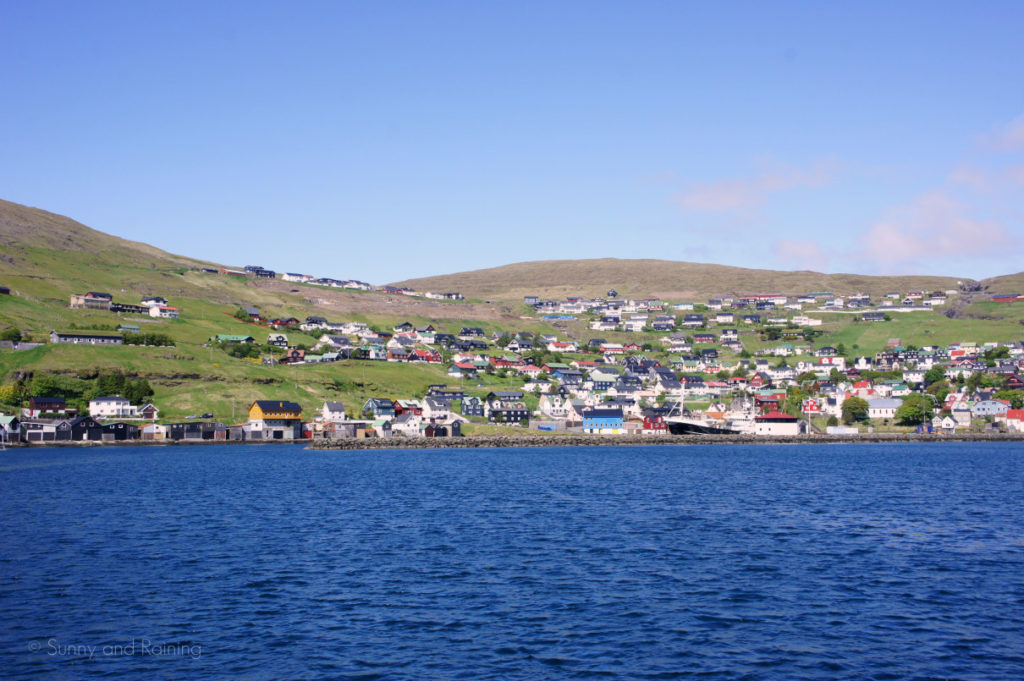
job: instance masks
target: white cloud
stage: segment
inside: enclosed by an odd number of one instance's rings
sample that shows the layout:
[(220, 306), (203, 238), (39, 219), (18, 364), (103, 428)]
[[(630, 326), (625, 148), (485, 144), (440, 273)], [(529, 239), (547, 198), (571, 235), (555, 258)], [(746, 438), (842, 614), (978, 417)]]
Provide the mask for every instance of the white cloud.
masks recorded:
[(977, 167), (964, 165), (953, 170), (948, 177), (949, 182), (953, 184), (967, 187), (977, 191), (984, 191), (990, 188), (990, 180), (986, 171)]
[(1003, 226), (995, 222), (978, 220), (967, 215), (966, 205), (953, 199), (941, 192), (931, 192), (918, 197), (906, 205), (892, 209), (862, 237), (863, 247), (856, 255), (861, 260), (871, 261), (885, 271), (911, 264), (922, 264), (938, 258), (980, 258), (1004, 256), (1007, 250), (1014, 247), (1015, 239)]
[(698, 211), (732, 211), (757, 207), (763, 203), (769, 195), (796, 188), (819, 186), (831, 180), (834, 173), (834, 164), (820, 163), (808, 169), (785, 167), (771, 168), (753, 176), (722, 181), (690, 184), (677, 199), (678, 203), (688, 209)]
[(1024, 150), (1024, 116), (1020, 116), (1006, 125), (984, 138), (987, 145), (1001, 151), (1017, 151)]

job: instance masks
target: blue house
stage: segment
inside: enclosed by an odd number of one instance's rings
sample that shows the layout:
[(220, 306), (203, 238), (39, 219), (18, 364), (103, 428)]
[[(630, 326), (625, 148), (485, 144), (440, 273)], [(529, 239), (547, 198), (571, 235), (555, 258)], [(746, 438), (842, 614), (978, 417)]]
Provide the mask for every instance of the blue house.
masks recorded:
[(384, 418), (393, 418), (395, 415), (395, 406), (392, 400), (385, 398), (372, 398), (364, 404), (363, 412), (367, 412), (372, 413), (375, 419)]
[(623, 413), (621, 408), (602, 408), (597, 407), (582, 410), (583, 432), (594, 434), (621, 434), (623, 430)]

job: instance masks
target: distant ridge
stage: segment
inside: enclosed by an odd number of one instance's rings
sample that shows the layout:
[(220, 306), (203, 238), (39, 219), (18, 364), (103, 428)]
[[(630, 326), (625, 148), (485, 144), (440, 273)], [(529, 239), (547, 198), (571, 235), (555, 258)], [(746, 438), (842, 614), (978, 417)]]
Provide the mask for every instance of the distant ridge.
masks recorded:
[(150, 245), (117, 237), (91, 228), (70, 218), (43, 210), (0, 199), (0, 244), (3, 248), (5, 269), (31, 269), (31, 259), (27, 258), (28, 248), (71, 253), (87, 253), (92, 255), (98, 263), (117, 265), (129, 259), (134, 264), (172, 266), (195, 266), (203, 263), (198, 260), (172, 254)]
[(520, 300), (525, 295), (537, 295), (547, 298), (562, 298), (567, 295), (602, 297), (612, 288), (624, 297), (655, 297), (678, 300), (696, 299), (719, 296), (763, 293), (798, 294), (814, 291), (833, 291), (839, 294), (865, 292), (877, 296), (892, 291), (953, 289), (966, 279), (948, 276), (873, 276), (853, 274), (827, 274), (809, 271), (780, 271), (751, 269), (719, 265), (651, 259), (602, 259), (535, 261), (445, 275), (405, 280), (394, 284), (419, 290), (442, 291), (458, 291), (469, 297), (509, 301)]

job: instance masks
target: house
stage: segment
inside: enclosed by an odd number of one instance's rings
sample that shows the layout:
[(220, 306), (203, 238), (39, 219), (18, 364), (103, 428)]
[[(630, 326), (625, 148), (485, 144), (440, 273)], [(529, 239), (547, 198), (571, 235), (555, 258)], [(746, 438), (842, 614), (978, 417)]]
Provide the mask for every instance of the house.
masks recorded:
[(326, 318), (319, 316), (308, 316), (300, 325), (300, 329), (307, 332), (319, 329), (325, 329), (330, 325)]
[(578, 345), (574, 342), (567, 342), (553, 341), (548, 343), (546, 347), (549, 352), (570, 353), (574, 353), (578, 351)]
[(70, 432), (70, 439), (74, 441), (100, 441), (103, 437), (103, 429), (101, 425), (91, 417), (87, 416), (82, 416), (67, 422)]
[(755, 434), (769, 436), (793, 436), (800, 435), (804, 424), (797, 417), (777, 411), (770, 411), (755, 418)]
[(304, 349), (300, 348), (290, 348), (279, 361), (281, 364), (300, 364), (305, 362), (306, 358), (306, 353)]
[(341, 422), (346, 420), (346, 412), (343, 402), (337, 402), (327, 401), (322, 405), (320, 416), (320, 420), (324, 422)]
[(31, 397), (29, 400), (29, 405), (27, 410), (23, 410), (24, 415), (30, 418), (36, 418), (46, 413), (63, 413), (66, 409), (65, 397)]
[(1024, 433), (1024, 409), (1009, 409), (1004, 418), (1007, 429), (1013, 432)]
[(51, 331), (50, 336), (50, 343), (59, 344), (59, 343), (76, 344), (103, 345), (123, 345), (123, 336), (114, 336), (95, 334), (67, 333), (60, 333), (56, 331)]
[(136, 416), (137, 409), (126, 398), (116, 395), (117, 396), (95, 398), (89, 402), (89, 415), (95, 418), (119, 418), (132, 417)]
[(861, 316), (861, 320), (868, 322), (881, 322), (885, 321), (885, 314), (882, 312), (864, 312)]
[(83, 295), (79, 294), (71, 294), (69, 307), (73, 309), (86, 309), (109, 310), (112, 303), (112, 297), (109, 293), (95, 292), (89, 292)]
[(665, 435), (669, 434), (668, 426), (663, 415), (644, 415), (642, 434), (647, 435)]
[(4, 415), (0, 414), (0, 443), (12, 443), (21, 441), (21, 431), (20, 420), (17, 416), (11, 415)]
[(1011, 406), (1006, 402), (1001, 400), (989, 400), (982, 400), (975, 403), (972, 408), (972, 416), (976, 418), (993, 417), (1004, 417)]
[(252, 343), (256, 341), (252, 336), (235, 334), (218, 334), (208, 340), (209, 342), (216, 343), (230, 344), (239, 343)]
[(454, 378), (459, 378), (463, 379), (467, 378), (472, 379), (477, 377), (477, 370), (474, 364), (463, 362), (459, 362), (451, 365), (447, 371), (447, 375)]
[(621, 408), (608, 408), (593, 407), (582, 409), (583, 433), (608, 435), (609, 434), (615, 435), (623, 433), (623, 413)]
[(395, 404), (391, 399), (385, 398), (371, 398), (363, 406), (363, 413), (372, 414), (375, 419), (386, 418), (391, 418), (395, 416)]
[(291, 440), (301, 437), (302, 415), (302, 409), (299, 404), (290, 401), (256, 400), (249, 407), (249, 420), (250, 432), (254, 439), (275, 440)]
[(883, 398), (879, 399), (868, 399), (868, 419), (893, 419), (898, 408), (902, 405), (902, 401), (898, 399), (890, 399)]
[(682, 325), (688, 327), (704, 327), (704, 316), (700, 314), (686, 314), (683, 319)]
[(179, 317), (179, 308), (162, 305), (155, 305), (150, 307), (149, 308), (149, 316), (156, 318), (173, 319)]
[(150, 296), (150, 297), (141, 298), (140, 305), (147, 308), (157, 306), (167, 306), (169, 301), (165, 298), (160, 296)]
[(140, 435), (140, 430), (138, 426), (121, 422), (102, 424), (102, 441), (121, 441), (138, 440)]
[[(529, 411), (521, 398), (522, 393), (490, 393), (484, 403), (484, 416), (492, 423), (521, 423), (529, 420)], [(519, 400), (515, 399), (515, 395), (519, 395)]]
[(466, 417), (484, 417), (484, 404), (481, 398), (474, 396), (467, 396), (462, 399), (460, 403), (460, 413)]
[(275, 333), (270, 333), (268, 336), (267, 344), (274, 347), (283, 348), (288, 348), (288, 339), (285, 334)]
[(420, 437), (420, 426), (423, 420), (422, 416), (411, 412), (407, 412), (395, 417), (390, 423), (392, 434), (398, 434), (407, 437)]

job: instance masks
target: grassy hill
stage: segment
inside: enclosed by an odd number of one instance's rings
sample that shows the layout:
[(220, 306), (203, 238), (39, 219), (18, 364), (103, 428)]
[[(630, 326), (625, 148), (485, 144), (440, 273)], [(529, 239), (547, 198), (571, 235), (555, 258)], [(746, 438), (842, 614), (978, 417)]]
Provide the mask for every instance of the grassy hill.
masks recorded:
[[(242, 419), (247, 405), (254, 399), (290, 399), (311, 409), (328, 399), (343, 402), (356, 413), (369, 396), (406, 397), (423, 393), (428, 385), (447, 381), (442, 367), (374, 362), (345, 362), (315, 366), (267, 366), (230, 356), (219, 348), (206, 346), (209, 338), (217, 334), (247, 334), (265, 342), (269, 329), (240, 322), (231, 315), (242, 305), (256, 306), (268, 317), (322, 315), (333, 321), (360, 321), (386, 329), (403, 319), (422, 326), (430, 322), (441, 331), (456, 331), (467, 323), (491, 331), (511, 327), (550, 331), (542, 322), (526, 321), (499, 306), (439, 302), (371, 292), (350, 292), (272, 280), (242, 279), (202, 272), (212, 263), (168, 253), (153, 247), (102, 233), (68, 218), (7, 201), (0, 201), (0, 284), (11, 288), (12, 296), (0, 296), (0, 329), (18, 328), (31, 341), (45, 342), (51, 329), (113, 334), (121, 322), (140, 326), (143, 331), (165, 334), (176, 340), (176, 347), (110, 347), (47, 345), (28, 351), (0, 351), (0, 385), (11, 383), (15, 374), (46, 374), (62, 377), (72, 384), (101, 372), (120, 371), (149, 379), (164, 418), (179, 419), (189, 414), (212, 412), (223, 420)], [(157, 320), (137, 315), (68, 308), (70, 294), (91, 291), (109, 292), (117, 302), (137, 304), (143, 296), (162, 295), (182, 311), (179, 320)], [(317, 339), (298, 331), (287, 331), (290, 343), (312, 346)]]
[[(486, 333), (525, 330), (584, 340), (597, 336), (658, 346), (660, 333), (597, 333), (589, 330), (586, 319), (553, 323), (525, 315), (521, 295), (563, 297), (568, 294), (599, 296), (614, 287), (624, 296), (684, 300), (730, 293), (776, 292), (791, 293), (819, 290), (884, 292), (890, 290), (953, 288), (957, 280), (947, 277), (884, 278), (797, 272), (776, 272), (653, 260), (599, 260), (538, 262), (403, 282), (419, 290), (459, 290), (470, 297), (499, 302), (445, 302), (374, 292), (353, 292), (272, 280), (243, 279), (202, 272), (211, 264), (99, 232), (68, 218), (0, 200), (0, 284), (11, 288), (12, 296), (0, 296), (0, 331), (16, 328), (33, 341), (46, 342), (50, 329), (113, 333), (122, 322), (174, 338), (175, 347), (91, 346), (46, 345), (29, 351), (0, 351), (0, 389), (14, 384), (16, 375), (52, 376), (79, 388), (103, 372), (118, 371), (148, 379), (163, 417), (174, 420), (209, 411), (225, 422), (242, 420), (248, 404), (255, 399), (294, 399), (311, 411), (325, 400), (341, 401), (355, 414), (370, 396), (401, 398), (421, 395), (431, 383), (450, 383), (443, 366), (350, 361), (308, 366), (269, 366), (232, 356), (206, 342), (216, 334), (247, 334), (265, 342), (269, 329), (239, 321), (232, 316), (240, 305), (255, 305), (268, 317), (321, 315), (332, 321), (360, 321), (388, 330), (399, 321), (434, 325), (439, 331), (452, 333), (465, 325), (482, 327)], [(820, 315), (826, 320), (818, 344), (843, 343), (855, 354), (870, 354), (882, 348), (891, 336), (919, 345), (960, 340), (991, 341), (1018, 340), (1024, 333), (1024, 304), (1004, 305), (979, 299), (959, 311), (963, 318), (949, 319), (938, 313), (910, 313), (883, 324), (855, 324), (849, 315)], [(137, 303), (143, 296), (162, 295), (182, 311), (180, 319), (168, 320), (69, 308), (69, 295), (92, 290), (112, 293), (116, 302)], [(995, 292), (1024, 290), (1024, 273), (981, 282)], [(491, 375), (464, 387), (477, 394), (508, 383)], [(752, 351), (765, 346), (754, 329), (742, 329), (744, 343)], [(290, 343), (312, 346), (316, 338), (300, 332), (288, 331)]]
[(601, 298), (612, 287), (623, 297), (656, 297), (672, 300), (689, 300), (720, 296), (765, 293), (798, 294), (813, 291), (833, 291), (840, 293), (866, 292), (876, 296), (892, 290), (905, 291), (910, 289), (943, 290), (957, 287), (958, 277), (930, 276), (883, 277), (851, 274), (826, 274), (809, 271), (790, 272), (741, 268), (718, 265), (648, 259), (604, 259), (558, 260), (518, 263), (500, 267), (403, 281), (394, 284), (420, 290), (459, 291), (468, 296), (505, 301), (521, 300), (523, 295), (538, 295), (545, 298), (564, 298), (567, 294)]

